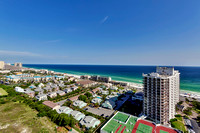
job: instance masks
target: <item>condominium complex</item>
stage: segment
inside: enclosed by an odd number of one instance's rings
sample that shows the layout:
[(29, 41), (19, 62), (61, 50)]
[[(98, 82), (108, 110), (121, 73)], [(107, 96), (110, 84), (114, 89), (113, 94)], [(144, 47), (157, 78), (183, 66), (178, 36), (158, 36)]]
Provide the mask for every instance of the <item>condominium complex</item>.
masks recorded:
[(5, 64), (4, 61), (0, 61), (0, 69), (4, 69)]
[(172, 67), (171, 68), (165, 67), (157, 67), (156, 72), (155, 74), (154, 72), (147, 74), (143, 74), (144, 94), (143, 113), (149, 118), (155, 122), (167, 125), (170, 119), (174, 118), (175, 112), (175, 106), (179, 101), (179, 91), (180, 73)]
[(96, 75), (93, 76), (92, 75), (90, 79), (96, 81), (107, 82), (107, 83), (111, 81), (112, 80), (111, 77), (104, 77)]
[(18, 67), (22, 67), (22, 63), (14, 63), (14, 66)]

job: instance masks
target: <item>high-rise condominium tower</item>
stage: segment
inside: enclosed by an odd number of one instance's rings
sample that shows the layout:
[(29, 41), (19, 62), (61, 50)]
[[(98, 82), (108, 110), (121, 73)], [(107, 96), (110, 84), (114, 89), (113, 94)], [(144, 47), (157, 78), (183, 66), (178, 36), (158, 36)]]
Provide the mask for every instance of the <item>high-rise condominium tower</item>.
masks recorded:
[(14, 63), (14, 66), (18, 67), (22, 67), (22, 63)]
[(4, 69), (5, 64), (4, 61), (0, 61), (0, 69)]
[(170, 119), (174, 118), (175, 112), (175, 106), (179, 101), (179, 89), (180, 75), (179, 71), (174, 70), (174, 68), (162, 67), (157, 67), (156, 72), (155, 74), (154, 72), (147, 74), (143, 74), (144, 94), (143, 113), (149, 118), (157, 123), (159, 123), (167, 125)]

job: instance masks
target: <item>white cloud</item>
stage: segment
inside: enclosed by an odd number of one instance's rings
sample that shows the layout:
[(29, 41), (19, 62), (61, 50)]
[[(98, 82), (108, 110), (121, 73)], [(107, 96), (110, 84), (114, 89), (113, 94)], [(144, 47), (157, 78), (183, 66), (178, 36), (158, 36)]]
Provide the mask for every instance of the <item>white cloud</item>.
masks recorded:
[(31, 57), (29, 56), (34, 57), (41, 57), (42, 55), (34, 53), (28, 52), (14, 51), (12, 51), (0, 50), (0, 55), (3, 56), (27, 56)]
[(101, 21), (101, 24), (105, 23), (109, 17), (110, 16), (108, 16), (104, 17)]
[(18, 51), (12, 51), (0, 50), (0, 56), (5, 58), (6, 56), (6, 58), (9, 57), (16, 58), (18, 57), (19, 59), (23, 57), (23, 58), (27, 58), (32, 59), (32, 58), (43, 59), (67, 59), (68, 57), (69, 56), (57, 55), (43, 55), (35, 53), (24, 51), (26, 52)]

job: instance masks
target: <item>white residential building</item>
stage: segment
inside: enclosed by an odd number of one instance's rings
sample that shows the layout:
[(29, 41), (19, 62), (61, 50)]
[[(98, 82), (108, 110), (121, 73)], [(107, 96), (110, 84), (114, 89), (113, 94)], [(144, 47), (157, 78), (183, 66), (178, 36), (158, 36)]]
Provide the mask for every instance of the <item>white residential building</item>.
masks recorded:
[(77, 100), (73, 102), (74, 107), (75, 106), (79, 106), (77, 107), (82, 108), (86, 106), (88, 104), (80, 100)]
[(112, 110), (112, 108), (113, 110), (116, 105), (116, 103), (114, 101), (110, 100), (106, 100), (102, 105), (102, 107), (107, 108)]
[(110, 87), (111, 90), (118, 90), (118, 87), (114, 86)]
[(91, 102), (95, 104), (96, 103), (100, 104), (102, 100), (99, 98), (94, 98), (94, 100), (93, 98)]
[(57, 96), (57, 92), (51, 92), (47, 94), (49, 95), (48, 96), (52, 98), (56, 97)]
[(0, 69), (4, 69), (5, 63), (4, 61), (0, 61)]
[(100, 124), (100, 121), (97, 119), (91, 116), (86, 116), (85, 118), (80, 121), (81, 126), (82, 125), (85, 125), (88, 130), (90, 127), (94, 128)]
[(72, 90), (71, 88), (65, 88), (67, 89), (63, 90), (65, 93), (69, 93), (73, 91)]
[(175, 112), (175, 106), (179, 101), (179, 93), (180, 75), (179, 71), (175, 70), (173, 69), (175, 68), (161, 67), (157, 67), (156, 72), (157, 73), (143, 74), (144, 80), (144, 95), (143, 110), (144, 114), (152, 120), (157, 123), (166, 124), (168, 124), (169, 120), (173, 118), (174, 118)]
[(109, 91), (103, 90), (100, 92), (104, 95), (108, 95), (109, 93)]
[(24, 89), (23, 89), (20, 87), (15, 87), (15, 91), (18, 92), (24, 93), (25, 92)]
[(79, 121), (85, 117), (86, 116), (82, 113), (78, 111), (73, 111), (69, 114), (71, 115), (77, 120)]
[(40, 101), (43, 100), (47, 100), (48, 99), (46, 94), (39, 94), (41, 95), (37, 95), (35, 98)]
[(65, 106), (61, 106), (60, 108), (56, 110), (60, 115), (62, 113), (69, 114), (73, 111), (71, 108)]

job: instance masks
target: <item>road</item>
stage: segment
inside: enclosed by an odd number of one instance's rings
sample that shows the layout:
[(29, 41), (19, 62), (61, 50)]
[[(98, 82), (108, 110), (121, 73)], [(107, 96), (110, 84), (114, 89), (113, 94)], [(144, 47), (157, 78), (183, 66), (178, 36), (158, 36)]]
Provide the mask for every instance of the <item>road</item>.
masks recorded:
[[(193, 101), (193, 99), (189, 97), (180, 96), (179, 99), (180, 97), (180, 101), (185, 101), (185, 98), (190, 99), (188, 100)], [(200, 99), (196, 99), (196, 100), (200, 102)]]
[(194, 129), (195, 133), (200, 133), (200, 128), (195, 120), (191, 119), (190, 118), (191, 122), (191, 123), (193, 127), (193, 131)]

